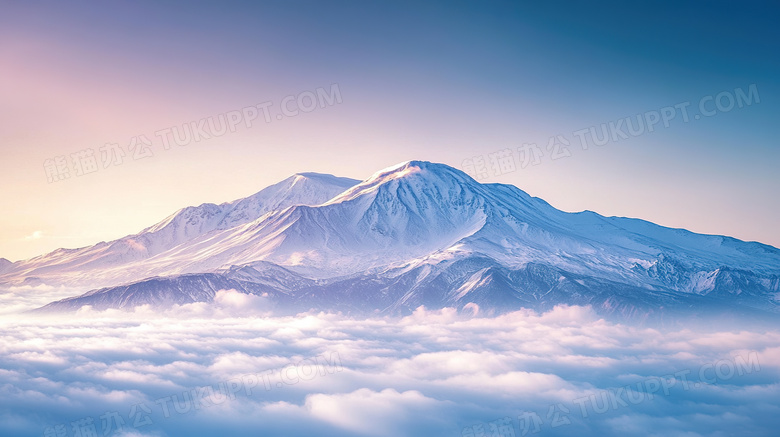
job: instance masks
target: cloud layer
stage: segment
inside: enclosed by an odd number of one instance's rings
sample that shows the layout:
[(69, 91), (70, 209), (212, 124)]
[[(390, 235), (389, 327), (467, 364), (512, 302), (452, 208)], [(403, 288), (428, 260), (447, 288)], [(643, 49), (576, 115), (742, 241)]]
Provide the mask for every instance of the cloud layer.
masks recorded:
[(297, 317), (277, 317), (267, 313), (262, 299), (224, 290), (213, 304), (191, 304), (162, 313), (139, 307), (134, 313), (82, 311), (74, 316), (33, 318), (5, 315), (0, 323), (0, 434), (22, 436), (88, 435), (89, 430), (123, 436), (296, 435), (354, 436), (447, 435), (455, 436), (526, 435), (770, 435), (780, 424), (780, 330), (696, 328), (669, 330), (621, 325), (602, 320), (586, 307), (561, 307), (544, 314), (522, 311), (491, 318), (460, 314), (453, 310), (419, 311), (405, 318), (354, 319), (335, 314), (304, 314)]

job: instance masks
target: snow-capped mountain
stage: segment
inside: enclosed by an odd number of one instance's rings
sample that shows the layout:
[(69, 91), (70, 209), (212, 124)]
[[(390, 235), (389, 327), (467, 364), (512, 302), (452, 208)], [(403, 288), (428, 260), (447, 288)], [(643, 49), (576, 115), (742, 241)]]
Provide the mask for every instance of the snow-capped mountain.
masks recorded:
[(143, 279), (153, 275), (175, 273), (179, 268), (155, 269), (155, 264), (165, 258), (164, 254), (197, 238), (254, 221), (268, 213), (296, 205), (319, 205), (360, 181), (316, 173), (300, 173), (268, 187), (249, 197), (218, 205), (209, 203), (181, 209), (160, 222), (139, 232), (111, 242), (102, 242), (93, 246), (77, 249), (59, 249), (48, 254), (6, 266), (0, 261), (0, 283), (29, 284), (107, 286)]
[[(662, 227), (642, 220), (600, 216), (594, 212), (565, 213), (515, 187), (498, 184), (480, 184), (459, 170), (440, 164), (411, 161), (380, 171), (361, 183), (320, 175), (310, 190), (295, 188), (295, 178), (314, 179), (302, 174), (238, 202), (182, 210), (167, 220), (142, 232), (146, 257), (108, 261), (87, 271), (91, 280), (100, 279), (105, 288), (49, 308), (72, 308), (100, 298), (101, 305), (116, 306), (131, 292), (140, 302), (166, 287), (169, 292), (197, 296), (189, 287), (211, 288), (198, 281), (217, 281), (214, 276), (194, 280), (199, 273), (256, 284), (259, 288), (239, 286), (244, 292), (265, 293), (293, 308), (334, 308), (365, 311), (406, 311), (419, 305), (463, 307), (471, 302), (489, 308), (544, 307), (559, 303), (590, 304), (605, 311), (629, 315), (666, 309), (725, 304), (777, 313), (780, 278), (780, 250), (762, 244)], [(36, 259), (38, 276), (60, 279), (90, 264), (80, 263), (64, 265)], [(267, 283), (269, 276), (235, 278), (228, 273), (257, 267), (273, 270), (288, 283)], [(1, 279), (26, 280), (16, 264)], [(317, 197), (323, 185), (332, 190)], [(168, 286), (155, 277), (165, 275)]]

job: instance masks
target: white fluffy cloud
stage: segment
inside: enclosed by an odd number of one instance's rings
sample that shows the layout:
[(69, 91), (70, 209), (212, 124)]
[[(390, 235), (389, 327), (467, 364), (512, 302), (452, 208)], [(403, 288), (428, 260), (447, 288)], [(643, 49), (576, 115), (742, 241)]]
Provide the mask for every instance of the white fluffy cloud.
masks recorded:
[(94, 428), (99, 436), (106, 427), (115, 435), (134, 436), (281, 435), (368, 436), (431, 435), (491, 435), (491, 430), (507, 435), (538, 432), (542, 435), (768, 435), (780, 426), (780, 329), (693, 328), (670, 330), (622, 325), (602, 320), (587, 308), (561, 307), (540, 315), (526, 310), (490, 318), (458, 313), (454, 310), (428, 311), (420, 309), (409, 317), (356, 319), (336, 314), (303, 314), (293, 318), (269, 315), (264, 299), (224, 290), (213, 304), (189, 304), (161, 313), (142, 307), (131, 313), (84, 310), (75, 315), (35, 317), (6, 315), (0, 318), (0, 426), (3, 435), (36, 436)]

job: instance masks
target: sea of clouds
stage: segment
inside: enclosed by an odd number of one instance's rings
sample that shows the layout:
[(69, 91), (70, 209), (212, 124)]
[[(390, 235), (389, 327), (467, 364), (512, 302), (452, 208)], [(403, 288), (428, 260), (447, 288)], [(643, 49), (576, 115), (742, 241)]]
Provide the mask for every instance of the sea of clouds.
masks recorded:
[(629, 436), (774, 436), (780, 427), (780, 329), (742, 328), (716, 325), (665, 329), (606, 321), (585, 307), (558, 307), (544, 314), (524, 310), (495, 317), (480, 317), (476, 308), (464, 313), (449, 309), (430, 311), (420, 308), (411, 316), (359, 318), (337, 314), (309, 313), (291, 317), (273, 316), (263, 298), (222, 290), (213, 303), (196, 303), (158, 312), (141, 306), (133, 312), (84, 310), (74, 314), (37, 316), (6, 313), (0, 317), (0, 436), (88, 437), (101, 436), (516, 436), (528, 435)]

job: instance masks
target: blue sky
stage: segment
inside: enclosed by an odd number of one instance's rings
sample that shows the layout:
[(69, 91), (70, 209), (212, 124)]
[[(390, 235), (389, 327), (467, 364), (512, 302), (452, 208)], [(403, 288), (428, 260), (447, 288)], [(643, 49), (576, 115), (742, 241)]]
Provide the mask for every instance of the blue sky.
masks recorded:
[[(768, 2), (545, 2), (541, 4), (526, 2), (163, 2), (5, 2), (0, 19), (0, 105), (1, 205), (0, 258), (22, 259), (60, 247), (77, 247), (134, 233), (184, 206), (242, 198), (295, 172), (317, 171), (362, 179), (377, 170), (410, 159), (431, 160), (462, 168), (465, 160), (510, 148), (515, 154), (523, 143), (538, 144), (545, 154), (539, 164), (491, 174), (481, 182), (512, 183), (566, 211), (593, 210), (608, 215), (639, 217), (665, 225), (780, 245), (777, 166), (779, 155), (773, 121), (780, 115), (777, 7)], [(343, 99), (339, 104), (169, 150), (156, 143), (155, 131), (268, 101), (277, 109), (282, 98), (337, 84)], [(154, 155), (53, 183), (47, 181), (46, 160), (115, 142), (126, 148), (131, 138), (142, 134), (155, 141)], [(669, 126), (584, 151), (574, 140), (575, 131), (691, 101), (691, 122), (683, 123), (679, 112)], [(693, 120), (700, 100), (709, 96), (749, 89), (752, 84), (760, 97), (753, 104)], [(570, 156), (552, 161), (546, 142), (558, 134), (572, 140)]]

